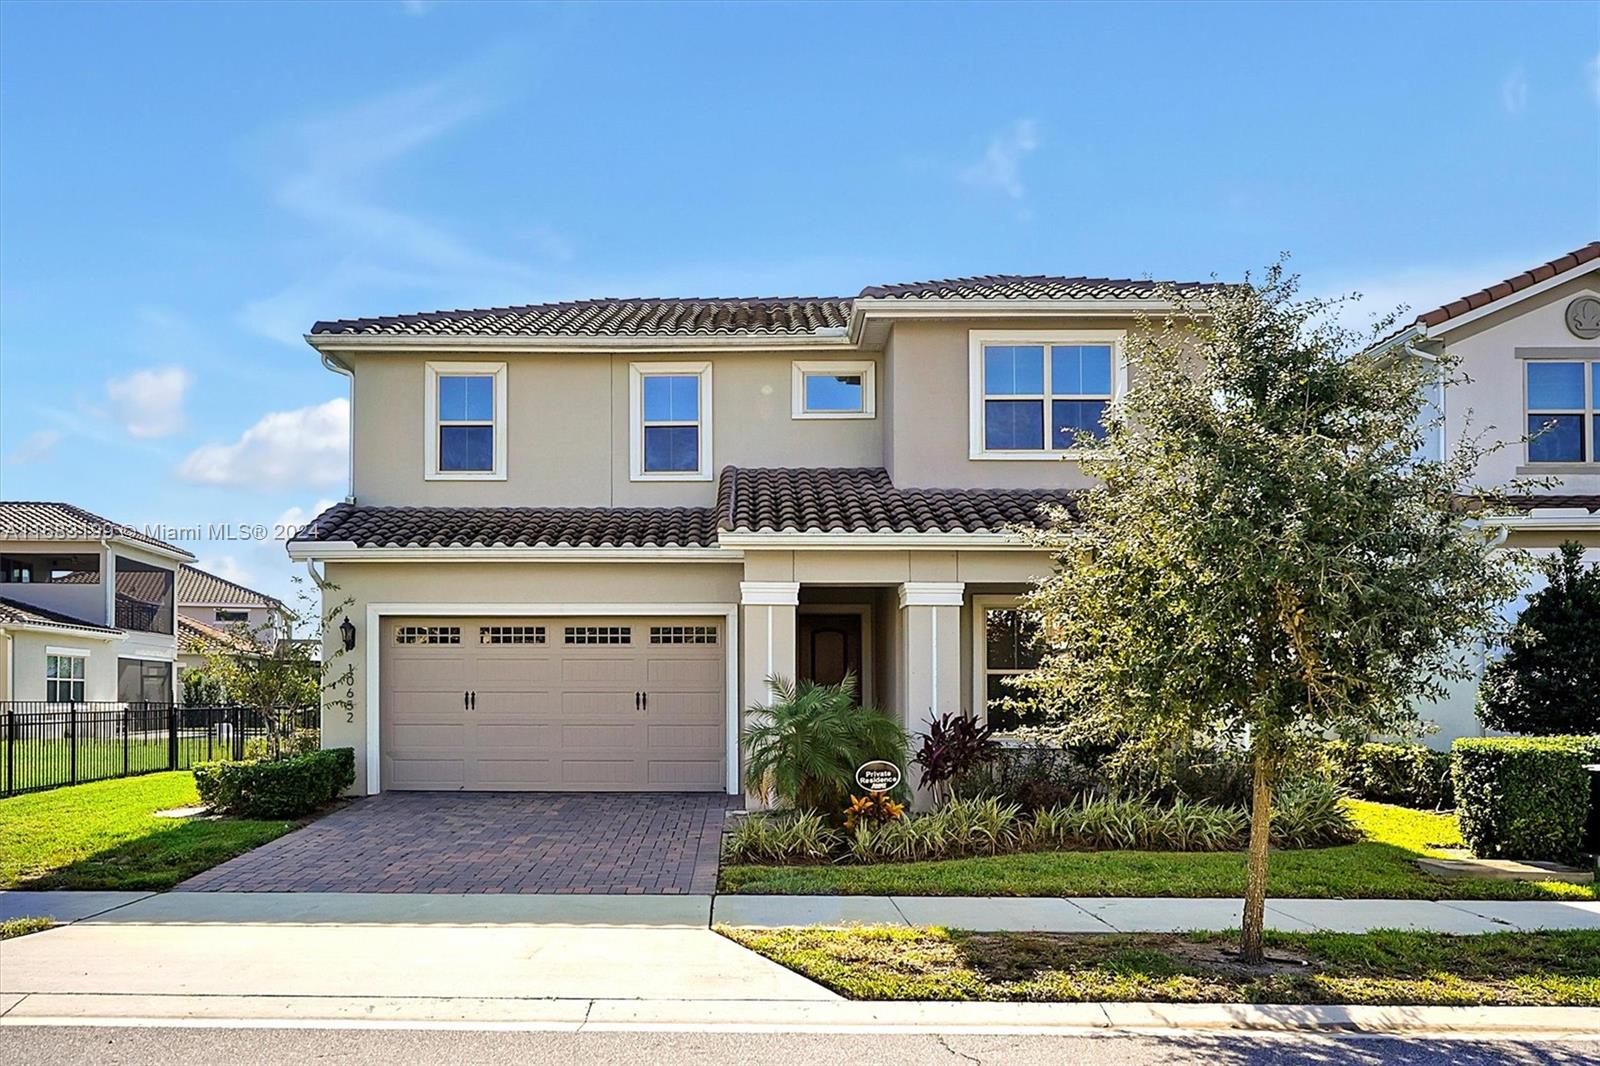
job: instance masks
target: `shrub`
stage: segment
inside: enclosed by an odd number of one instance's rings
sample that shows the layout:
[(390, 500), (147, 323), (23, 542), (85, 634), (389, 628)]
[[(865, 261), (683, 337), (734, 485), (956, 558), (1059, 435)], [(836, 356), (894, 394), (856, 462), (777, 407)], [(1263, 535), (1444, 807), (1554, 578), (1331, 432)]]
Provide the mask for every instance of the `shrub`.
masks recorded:
[(992, 726), (978, 723), (973, 717), (947, 713), (932, 722), (913, 761), (922, 768), (921, 783), (932, 790), (940, 801), (948, 799), (953, 781), (973, 773), (994, 760), (1001, 750)]
[[(858, 706), (854, 698), (855, 678), (849, 674), (837, 685), (821, 685), (805, 680), (796, 685), (781, 677), (769, 678), (775, 700), (769, 705), (751, 707), (743, 741), (747, 752), (746, 781), (752, 793), (775, 795), (784, 806), (799, 810), (823, 811), (832, 815), (845, 809), (854, 786), (855, 769), (867, 761), (883, 759), (905, 767), (906, 734), (890, 716), (876, 709)], [(895, 798), (905, 799), (903, 784)]]
[(1569, 540), (1543, 566), (1550, 585), (1531, 595), (1502, 656), (1488, 665), (1481, 688), (1480, 718), (1491, 728), (1518, 733), (1546, 735), (1600, 732), (1600, 633), (1600, 565), (1584, 567), (1582, 546)]
[(1334, 780), (1353, 794), (1372, 801), (1397, 804), (1418, 809), (1448, 809), (1454, 805), (1450, 753), (1437, 751), (1416, 743), (1363, 743), (1333, 742), (1326, 747), (1329, 771)]
[[(320, 730), (315, 728), (295, 730), (293, 734), (282, 739), (280, 745), (280, 756), (286, 757), (311, 753), (320, 750)], [(269, 758), (268, 741), (264, 736), (247, 739), (243, 751), (244, 761), (257, 761)]]
[(1016, 804), (1024, 811), (1035, 811), (1073, 804), (1082, 796), (1101, 790), (1102, 786), (1089, 767), (1067, 748), (1050, 746), (1029, 746), (1025, 747), (1002, 747), (995, 759), (954, 780), (953, 794), (959, 798), (999, 797)]
[(821, 816), (812, 812), (802, 812), (785, 816), (754, 814), (737, 819), (723, 849), (729, 862), (786, 863), (827, 861), (839, 843), (838, 834), (828, 826)]
[(1343, 802), (1345, 792), (1334, 783), (1307, 776), (1280, 789), (1274, 800), (1271, 823), (1271, 843), (1280, 848), (1299, 848), (1322, 847), (1351, 843), (1359, 839), (1360, 834)]
[(886, 822), (900, 819), (905, 814), (905, 805), (891, 799), (886, 792), (871, 792), (862, 796), (852, 796), (849, 805), (844, 812), (844, 827), (848, 830), (854, 829), (858, 822)]
[(318, 751), (275, 761), (208, 762), (197, 766), (193, 770), (200, 798), (215, 811), (248, 818), (292, 818), (311, 813), (330, 803), (355, 780), (353, 748), (338, 748)]
[(1455, 741), (1453, 773), (1458, 822), (1463, 837), (1476, 856), (1515, 859), (1574, 861), (1580, 857), (1591, 789), (1589, 775), (1582, 766), (1600, 761), (1600, 736), (1521, 738), (1466, 738)]

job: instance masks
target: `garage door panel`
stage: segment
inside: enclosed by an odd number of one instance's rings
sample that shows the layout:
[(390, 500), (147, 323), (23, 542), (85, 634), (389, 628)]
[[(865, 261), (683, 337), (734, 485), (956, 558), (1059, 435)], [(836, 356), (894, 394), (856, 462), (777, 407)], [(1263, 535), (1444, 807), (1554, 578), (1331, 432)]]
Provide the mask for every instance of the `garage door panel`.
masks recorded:
[(696, 790), (719, 790), (722, 785), (722, 765), (720, 760), (671, 760), (653, 759), (648, 762), (647, 775), (647, 784), (667, 790), (691, 791)]
[[(384, 787), (397, 789), (722, 790), (725, 773), (725, 655), (719, 623), (706, 619), (548, 618), (442, 619), (396, 619), (382, 634), (380, 721)], [(637, 695), (648, 692), (648, 706), (640, 707)]]

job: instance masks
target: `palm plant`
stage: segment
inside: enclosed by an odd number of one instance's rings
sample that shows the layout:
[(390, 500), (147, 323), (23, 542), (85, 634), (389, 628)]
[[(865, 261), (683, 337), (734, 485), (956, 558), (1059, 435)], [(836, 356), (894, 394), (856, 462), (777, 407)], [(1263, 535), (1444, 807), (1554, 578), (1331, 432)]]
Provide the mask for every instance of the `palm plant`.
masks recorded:
[(809, 681), (794, 683), (778, 675), (767, 679), (774, 698), (769, 704), (750, 707), (744, 736), (747, 787), (754, 793), (775, 797), (783, 807), (823, 812), (832, 818), (842, 812), (853, 788), (855, 768), (870, 760), (883, 759), (904, 767), (907, 735), (889, 715), (877, 709), (858, 706), (854, 699), (855, 677), (848, 673), (838, 684), (824, 685)]

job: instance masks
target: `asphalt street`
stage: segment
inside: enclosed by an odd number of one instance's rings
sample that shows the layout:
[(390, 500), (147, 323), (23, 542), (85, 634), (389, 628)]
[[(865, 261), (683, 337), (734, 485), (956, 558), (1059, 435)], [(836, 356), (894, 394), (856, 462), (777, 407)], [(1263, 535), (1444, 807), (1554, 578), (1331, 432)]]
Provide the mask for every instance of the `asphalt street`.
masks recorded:
[(134, 1064), (165, 1066), (286, 1063), (391, 1066), (406, 1063), (582, 1066), (605, 1063), (648, 1063), (661, 1066), (713, 1063), (784, 1066), (804, 1062), (827, 1066), (892, 1066), (900, 1063), (1011, 1064), (1037, 1066), (1090, 1063), (1100, 1066), (1208, 1066), (1394, 1064), (1401, 1066), (1473, 1066), (1493, 1063), (1592, 1064), (1600, 1060), (1600, 1039), (1476, 1040), (1423, 1037), (1285, 1034), (1257, 1035), (1204, 1033), (1046, 1035), (916, 1034), (463, 1031), (412, 1029), (197, 1028), (175, 1027), (19, 1027), (0, 1028), (0, 1061), (31, 1066)]

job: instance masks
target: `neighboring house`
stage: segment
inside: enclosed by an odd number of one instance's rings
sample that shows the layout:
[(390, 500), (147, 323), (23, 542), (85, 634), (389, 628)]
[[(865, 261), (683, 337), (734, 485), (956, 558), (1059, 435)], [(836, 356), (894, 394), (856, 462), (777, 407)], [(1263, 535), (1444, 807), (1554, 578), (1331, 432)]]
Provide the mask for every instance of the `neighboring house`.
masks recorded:
[[(1472, 433), (1506, 444), (1483, 461), (1478, 472), (1479, 484), (1495, 487), (1517, 478), (1552, 479), (1518, 498), (1523, 515), (1507, 520), (1506, 544), (1543, 555), (1568, 538), (1584, 544), (1586, 562), (1600, 562), (1600, 240), (1421, 315), (1388, 343), (1425, 358), (1447, 352), (1458, 360), (1466, 381), (1436, 394), (1433, 403), (1444, 411), (1443, 427), (1430, 443), (1431, 454), (1447, 454), (1452, 442)], [(1445, 699), (1420, 710), (1440, 727), (1428, 742), (1442, 747), (1457, 737), (1484, 733), (1476, 717), (1477, 680), (1455, 684)], [(1544, 584), (1540, 575), (1506, 611), (1513, 618), (1525, 604), (1527, 595)], [(1486, 652), (1480, 648), (1464, 652), (1480, 674)]]
[(175, 593), (177, 569), (194, 558), (188, 552), (69, 504), (52, 502), (0, 502), (0, 698), (19, 701), (125, 701), (172, 702), (175, 690), (174, 666), (177, 656)]
[(180, 616), (214, 629), (238, 633), (240, 627), (258, 642), (268, 646), (276, 645), (277, 640), (288, 635), (284, 605), (278, 599), (190, 565), (185, 565), (179, 571), (177, 581), (177, 609)]
[(204, 670), (211, 656), (218, 653), (233, 654), (239, 653), (259, 654), (262, 648), (249, 637), (232, 626), (212, 626), (180, 613), (177, 618), (177, 637), (179, 677), (179, 691), (181, 695), (183, 675), (191, 670)]
[[(1052, 562), (1014, 531), (1093, 482), (1072, 444), (1128, 386), (1122, 346), (1139, 313), (1166, 310), (1157, 283), (1127, 280), (996, 276), (870, 288), (852, 298), (599, 300), (316, 323), (308, 339), (328, 368), (349, 377), (352, 403), (351, 497), (312, 521), (288, 550), (351, 603), (353, 708), (325, 716), (324, 743), (356, 747), (359, 792), (399, 789), (740, 790), (739, 739), (745, 708), (768, 700), (771, 674), (832, 681), (854, 670), (864, 699), (890, 710), (914, 733), (939, 713), (967, 711), (1011, 725), (990, 704), (1006, 675), (1029, 668), (1028, 624), (1015, 603)], [(1573, 493), (1600, 493), (1600, 483), (1575, 466)]]

